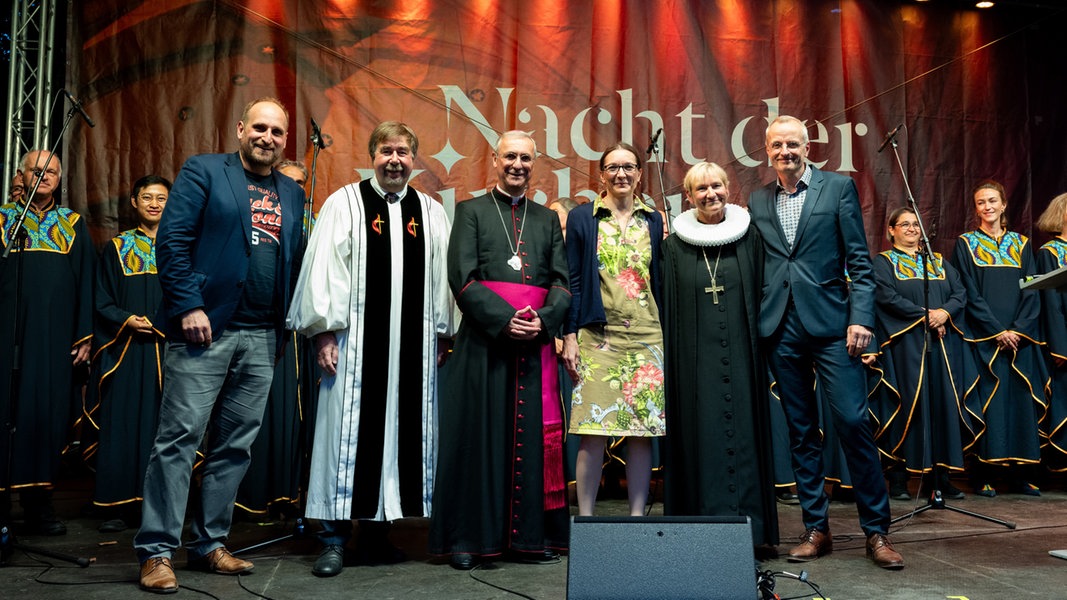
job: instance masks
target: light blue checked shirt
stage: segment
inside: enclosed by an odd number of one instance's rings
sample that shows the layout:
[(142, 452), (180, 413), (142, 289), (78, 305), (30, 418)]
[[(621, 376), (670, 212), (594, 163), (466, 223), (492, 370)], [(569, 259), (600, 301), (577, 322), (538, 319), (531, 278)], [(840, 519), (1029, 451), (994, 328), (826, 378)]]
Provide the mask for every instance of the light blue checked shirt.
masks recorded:
[(805, 170), (797, 185), (796, 191), (790, 195), (778, 180), (777, 187), (776, 206), (778, 216), (788, 243), (791, 249), (795, 239), (798, 223), (812, 175), (812, 169), (809, 165), (805, 165)]

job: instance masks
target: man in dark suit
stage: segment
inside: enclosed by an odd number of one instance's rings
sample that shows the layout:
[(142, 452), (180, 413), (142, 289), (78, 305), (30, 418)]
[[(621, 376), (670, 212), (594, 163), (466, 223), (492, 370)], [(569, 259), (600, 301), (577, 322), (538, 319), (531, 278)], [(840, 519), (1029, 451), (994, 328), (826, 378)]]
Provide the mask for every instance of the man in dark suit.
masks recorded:
[(285, 109), (277, 99), (264, 98), (248, 103), (235, 130), (241, 147), (237, 153), (193, 156), (185, 163), (175, 182), (158, 232), (156, 250), (163, 301), (156, 324), (167, 337), (160, 422), (145, 478), (142, 525), (133, 542), (141, 565), (140, 587), (148, 591), (167, 593), (179, 589), (170, 560), (179, 546), (195, 453), (207, 429), (200, 498), (191, 529), (194, 539), (186, 545), (190, 565), (225, 575), (252, 572), (253, 563), (233, 557), (222, 544), (229, 533), (237, 488), (248, 466), (250, 447), (258, 433), (277, 357), (283, 349), (284, 320), (291, 294), (291, 280), (300, 248), (303, 191), (295, 182), (273, 170), (285, 147), (289, 120)]
[(793, 562), (813, 560), (832, 551), (828, 517), (829, 498), (825, 492), (820, 431), (815, 385), (816, 377), (830, 404), (834, 426), (840, 435), (854, 487), (862, 530), (867, 537), (867, 555), (881, 568), (902, 569), (903, 561), (886, 536), (890, 522), (888, 498), (869, 419), (861, 357), (872, 337), (875, 286), (857, 190), (851, 178), (818, 170), (806, 162), (810, 142), (803, 122), (793, 117), (781, 116), (772, 121), (766, 132), (766, 149), (778, 178), (750, 195), (749, 207), (754, 225), (760, 230), (765, 244), (764, 284), (759, 327), (772, 373), (776, 379), (789, 428), (794, 471), (806, 530), (799, 544), (788, 552)]

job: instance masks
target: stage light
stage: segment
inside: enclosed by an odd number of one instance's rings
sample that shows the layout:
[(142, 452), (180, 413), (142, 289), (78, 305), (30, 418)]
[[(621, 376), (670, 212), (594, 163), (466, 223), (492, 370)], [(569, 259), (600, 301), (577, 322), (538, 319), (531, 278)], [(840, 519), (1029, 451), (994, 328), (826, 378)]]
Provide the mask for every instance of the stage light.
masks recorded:
[(976, 8), (984, 9), (993, 7), (995, 3), (991, 1), (980, 1), (975, 4)]

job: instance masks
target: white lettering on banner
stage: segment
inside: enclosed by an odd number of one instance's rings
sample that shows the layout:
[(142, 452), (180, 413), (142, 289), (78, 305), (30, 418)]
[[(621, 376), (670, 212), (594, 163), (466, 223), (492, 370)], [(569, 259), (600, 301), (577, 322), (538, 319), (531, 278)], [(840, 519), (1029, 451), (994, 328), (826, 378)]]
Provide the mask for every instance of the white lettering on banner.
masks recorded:
[[(552, 158), (559, 159), (565, 156), (559, 149), (559, 141), (558, 132), (559, 130), (558, 119), (554, 112), (548, 106), (542, 105), (538, 105), (545, 115), (545, 142), (542, 151), (544, 154)], [(526, 108), (519, 112), (518, 118), (519, 122), (526, 124), (530, 123), (532, 119), (530, 112)]]
[(686, 164), (693, 165), (705, 160), (705, 158), (698, 158), (694, 155), (693, 146), (693, 121), (697, 119), (705, 119), (704, 115), (694, 113), (692, 102), (683, 111), (677, 114), (681, 121), (681, 128), (679, 140), (683, 160)]
[[(515, 107), (515, 120), (544, 133), (544, 141), (539, 150), (547, 157), (564, 161), (568, 159), (597, 161), (603, 150), (591, 147), (587, 131), (596, 127), (616, 124), (622, 141), (633, 144), (635, 127), (644, 130), (644, 123), (637, 127), (638, 118), (646, 122), (649, 135), (661, 128), (672, 130), (659, 112), (650, 109), (634, 113), (632, 89), (615, 90), (620, 100), (618, 116), (602, 106), (589, 106), (578, 111), (568, 124), (552, 107), (542, 104), (531, 107)], [(456, 109), (474, 126), (490, 147), (495, 147), (499, 134), (509, 121), (509, 103), (516, 88), (496, 88), (502, 122), (493, 124), (458, 85), (438, 85), (444, 96), (447, 123), (451, 126), (451, 112)], [(755, 115), (742, 118), (733, 126), (728, 144), (731, 159), (746, 167), (770, 166), (761, 144), (754, 148), (746, 148), (746, 142), (762, 141), (767, 126), (779, 113), (779, 98), (760, 99), (767, 109), (765, 116)], [(671, 144), (675, 152), (664, 152), (665, 157), (678, 156), (685, 165), (693, 165), (705, 159), (707, 148), (695, 148), (695, 141), (703, 138), (703, 133), (695, 132), (699, 120), (706, 119), (707, 115), (696, 112), (692, 102), (674, 116), (677, 120), (676, 135), (665, 135), (660, 144)], [(837, 144), (841, 161), (832, 167), (839, 172), (854, 172), (854, 137), (864, 137), (868, 132), (867, 124), (847, 122), (833, 126), (833, 132), (817, 120), (809, 131), (811, 144)], [(552, 171), (558, 182), (556, 197), (596, 197), (596, 190), (571, 190), (570, 167)], [(443, 149), (432, 157), (444, 166), (447, 173), (460, 160), (467, 158), (454, 150), (450, 139), (446, 139)], [(455, 199), (455, 190), (439, 191), (451, 216)], [(534, 199), (543, 203), (548, 197), (547, 192), (535, 191)], [(567, 154), (560, 136), (567, 135), (571, 155)], [(674, 207), (679, 205), (681, 194), (668, 196)], [(817, 167), (824, 168), (828, 160), (811, 162)], [(659, 162), (658, 156), (651, 156), (648, 162)]]
[[(457, 107), (478, 130), (491, 147), (495, 147), (499, 137), (496, 129), (489, 124), (488, 120), (458, 86), (441, 85), (440, 87), (444, 93), (446, 108), (446, 125), (451, 125), (451, 117), (452, 103), (456, 103)], [(509, 97), (514, 88), (496, 88), (501, 98), (501, 105), (506, 113)], [(451, 131), (449, 126), (446, 131)]]
[[(571, 144), (579, 158), (587, 160), (599, 160), (601, 153), (593, 149), (586, 143), (584, 134), (583, 122), (586, 114), (594, 109), (592, 107), (581, 110), (571, 124), (570, 132)], [(606, 109), (598, 108), (598, 121), (604, 124), (610, 123), (610, 114)]]

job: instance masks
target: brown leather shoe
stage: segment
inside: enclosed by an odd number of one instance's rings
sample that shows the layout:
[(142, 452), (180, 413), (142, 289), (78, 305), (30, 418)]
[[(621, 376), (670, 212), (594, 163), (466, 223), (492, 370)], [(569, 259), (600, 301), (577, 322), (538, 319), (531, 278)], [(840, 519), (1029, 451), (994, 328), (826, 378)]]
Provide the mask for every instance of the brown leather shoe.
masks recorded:
[(234, 575), (250, 573), (254, 570), (254, 565), (252, 562), (243, 560), (233, 556), (225, 547), (220, 546), (206, 555), (190, 562), (191, 567), (210, 572), (228, 575)]
[(153, 557), (148, 559), (141, 565), (140, 578), (140, 586), (142, 590), (158, 593), (173, 593), (178, 591), (179, 586), (170, 559), (165, 557)]
[(878, 533), (874, 533), (868, 537), (866, 545), (866, 555), (870, 559), (879, 567), (887, 569), (901, 569), (905, 566), (902, 556), (893, 548), (892, 544), (886, 535)]
[(830, 533), (820, 531), (813, 527), (808, 529), (802, 534), (800, 543), (789, 551), (788, 558), (789, 562), (805, 562), (814, 560), (832, 551), (832, 537)]

